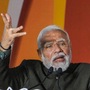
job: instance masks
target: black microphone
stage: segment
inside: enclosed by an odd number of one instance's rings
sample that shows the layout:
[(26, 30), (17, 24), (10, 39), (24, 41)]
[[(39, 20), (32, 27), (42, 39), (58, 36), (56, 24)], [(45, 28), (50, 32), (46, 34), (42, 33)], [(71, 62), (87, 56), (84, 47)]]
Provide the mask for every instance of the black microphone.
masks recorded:
[(44, 81), (42, 81), (36, 85), (31, 87), (30, 89), (29, 87), (29, 90), (34, 88), (44, 83), (44, 82), (49, 75), (52, 74), (53, 70), (53, 67), (50, 67), (48, 70), (46, 77), (42, 80)]
[(50, 67), (48, 70), (47, 76), (48, 75), (50, 75), (53, 71), (53, 67)]
[(56, 72), (57, 76), (61, 75), (62, 73), (62, 68), (58, 68), (58, 70)]

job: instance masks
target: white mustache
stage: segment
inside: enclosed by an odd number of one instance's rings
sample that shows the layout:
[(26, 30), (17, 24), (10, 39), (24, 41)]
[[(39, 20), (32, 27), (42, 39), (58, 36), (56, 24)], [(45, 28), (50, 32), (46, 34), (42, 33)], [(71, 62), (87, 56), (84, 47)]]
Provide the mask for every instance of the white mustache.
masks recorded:
[(55, 54), (51, 59), (51, 61), (54, 61), (59, 58), (64, 58), (65, 56), (66, 55), (62, 52)]

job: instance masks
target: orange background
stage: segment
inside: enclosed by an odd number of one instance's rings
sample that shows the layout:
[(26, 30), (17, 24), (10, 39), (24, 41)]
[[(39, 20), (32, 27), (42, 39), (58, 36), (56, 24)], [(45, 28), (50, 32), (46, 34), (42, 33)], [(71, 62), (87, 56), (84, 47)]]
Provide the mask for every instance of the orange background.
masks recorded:
[[(38, 34), (40, 30), (46, 26), (51, 24), (55, 24), (66, 30), (69, 34), (71, 39), (72, 45), (72, 49), (73, 55), (72, 62), (76, 62), (74, 63), (81, 62), (85, 62), (90, 63), (90, 54), (89, 56), (90, 50), (90, 39), (89, 41), (90, 35), (89, 36), (90, 30), (90, 0), (38, 0), (24, 0), (24, 1), (18, 25), (23, 25), (24, 27), (25, 28), (21, 31), (26, 31), (27, 33), (27, 35), (22, 37), (15, 40), (14, 47), (12, 53), (11, 61), (10, 66), (11, 67), (17, 66), (21, 63), (23, 59), (39, 59), (37, 52), (37, 41), (36, 39)], [(3, 12), (7, 12), (8, 4), (8, 2), (11, 0), (1, 0), (0, 3), (0, 13)], [(4, 27), (3, 24), (1, 17), (0, 18), (0, 28), (1, 26), (0, 36), (2, 36), (2, 32)]]
[(27, 35), (15, 41), (13, 52), (12, 57), (11, 65), (14, 65), (12, 66), (20, 64), (23, 59), (31, 59), (29, 58), (34, 59), (39, 58), (37, 52), (37, 36), (40, 30), (44, 27), (48, 25), (53, 23), (53, 4), (52, 0), (40, 0), (38, 3), (38, 0), (25, 0), (24, 3), (22, 10), (21, 15), (19, 22), (19, 25), (23, 25), (24, 27), (23, 31), (26, 31), (27, 33)]
[[(24, 1), (23, 7), (22, 9), (21, 16), (19, 21), (19, 25), (23, 25), (24, 27), (23, 31), (26, 31), (27, 33), (27, 35), (23, 37), (16, 40), (14, 44), (14, 47), (12, 55), (11, 62), (10, 66), (12, 67), (13, 66), (17, 66), (21, 63), (23, 59), (39, 59), (37, 52), (37, 36), (41, 29), (48, 25), (52, 24), (56, 24), (61, 26), (63, 29), (64, 25), (64, 18), (65, 10), (64, 12), (65, 8), (65, 0), (61, 1), (57, 0), (58, 1), (52, 0), (39, 0), (39, 3), (38, 0), (33, 0), (27, 1), (28, 0)], [(62, 10), (61, 10), (58, 8), (62, 8)], [(60, 13), (61, 11), (62, 15), (60, 15)], [(59, 23), (57, 20), (60, 20)], [(57, 17), (58, 15), (58, 19)], [(56, 19), (55, 18), (56, 16)]]

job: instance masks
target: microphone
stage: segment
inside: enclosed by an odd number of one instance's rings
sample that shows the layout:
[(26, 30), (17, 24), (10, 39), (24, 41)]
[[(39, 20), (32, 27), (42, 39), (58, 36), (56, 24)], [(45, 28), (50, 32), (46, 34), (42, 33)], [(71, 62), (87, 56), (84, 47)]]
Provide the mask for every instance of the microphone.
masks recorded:
[(48, 70), (47, 76), (48, 75), (50, 75), (53, 71), (53, 67), (50, 67)]
[(57, 76), (61, 75), (62, 73), (62, 68), (58, 68), (58, 70), (56, 72)]
[(30, 89), (29, 87), (29, 90), (42, 84), (43, 84), (47, 77), (51, 74), (52, 74), (53, 70), (53, 67), (50, 67), (48, 70), (46, 77), (42, 80), (44, 81), (42, 81), (36, 85), (31, 87)]

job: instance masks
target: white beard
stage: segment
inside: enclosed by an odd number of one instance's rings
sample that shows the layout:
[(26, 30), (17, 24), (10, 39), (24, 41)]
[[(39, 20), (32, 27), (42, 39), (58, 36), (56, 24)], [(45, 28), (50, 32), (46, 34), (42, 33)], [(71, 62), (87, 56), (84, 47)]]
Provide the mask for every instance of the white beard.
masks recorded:
[(59, 69), (57, 68), (62, 68), (62, 71), (64, 71), (69, 67), (71, 60), (71, 50), (69, 55), (65, 55), (65, 54), (61, 52), (60, 54), (63, 54), (64, 56), (65, 61), (63, 62), (61, 62), (53, 63), (53, 61), (56, 56), (55, 54), (51, 59), (52, 60), (48, 60), (42, 53), (42, 58), (41, 56), (42, 61), (45, 66), (45, 67), (49, 69), (51, 67), (53, 67), (54, 72), (55, 71)]

